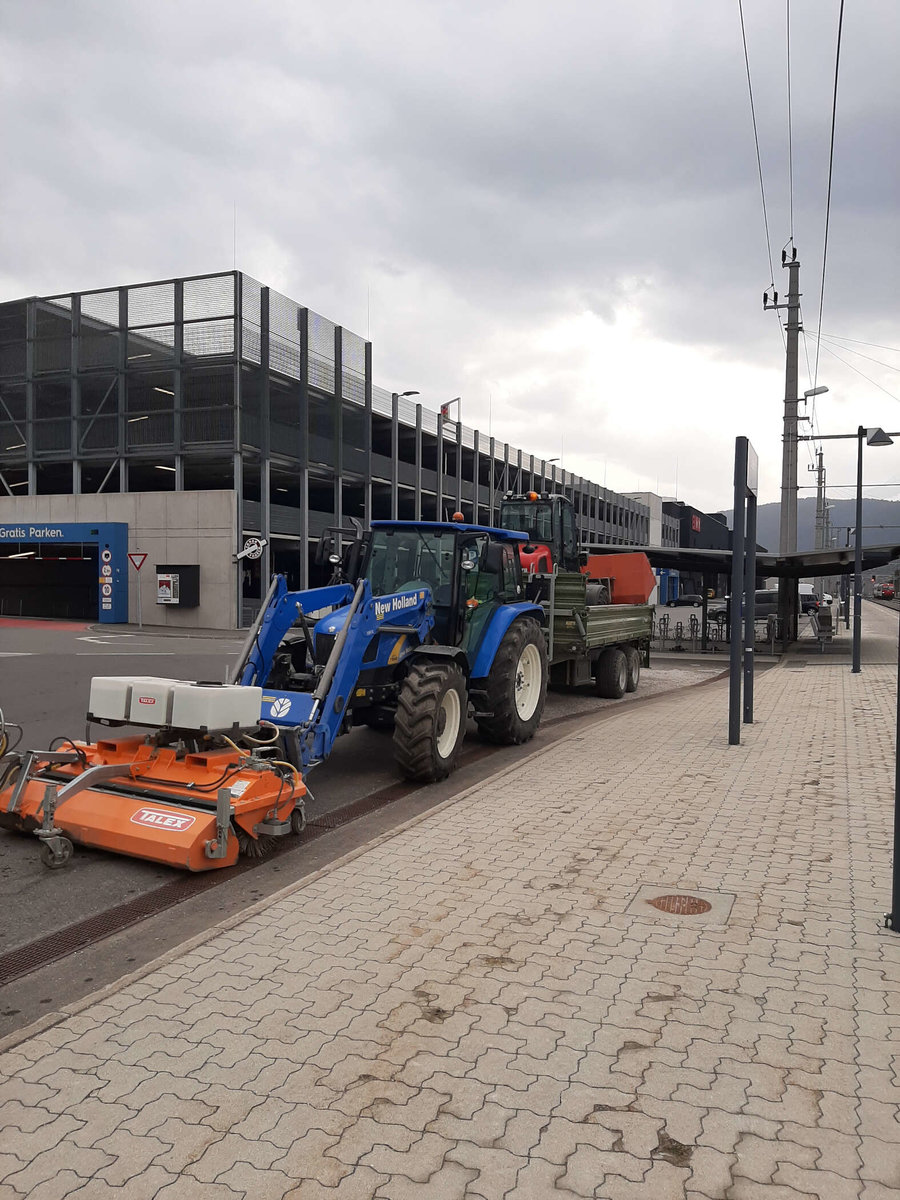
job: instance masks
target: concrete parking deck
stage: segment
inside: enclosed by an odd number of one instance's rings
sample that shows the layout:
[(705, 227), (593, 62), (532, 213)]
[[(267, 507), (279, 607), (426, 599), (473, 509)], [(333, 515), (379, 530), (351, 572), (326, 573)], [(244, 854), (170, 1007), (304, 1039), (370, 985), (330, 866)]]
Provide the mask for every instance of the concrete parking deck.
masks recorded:
[(538, 1200), (555, 1195), (623, 1200), (850, 1200), (895, 1200), (900, 1188), (900, 936), (880, 927), (889, 902), (898, 614), (866, 605), (863, 673), (833, 654), (792, 655), (756, 681), (756, 721), (737, 748), (727, 746), (727, 684), (719, 683), (650, 701), (573, 736), (399, 829), (81, 1005), (9, 1040), (1, 1059), (0, 1196), (13, 1198), (327, 1198)]

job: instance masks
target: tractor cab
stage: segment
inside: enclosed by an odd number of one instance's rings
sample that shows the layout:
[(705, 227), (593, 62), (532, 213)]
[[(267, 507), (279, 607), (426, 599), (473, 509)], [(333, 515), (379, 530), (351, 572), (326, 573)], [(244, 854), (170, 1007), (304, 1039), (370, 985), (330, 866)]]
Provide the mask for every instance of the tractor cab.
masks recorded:
[(431, 595), (435, 621), (432, 635), (434, 643), (465, 648), (470, 661), (493, 611), (504, 604), (521, 602), (524, 596), (523, 581), (516, 546), (522, 536), (484, 527), (460, 523), (396, 522), (373, 521), (360, 573), (368, 580), (374, 597), (427, 588)]
[(499, 524), (504, 529), (521, 531), (527, 535), (527, 542), (520, 550), (520, 558), (525, 572), (549, 573), (556, 567), (562, 571), (579, 571), (582, 567), (575, 510), (568, 498), (559, 494), (529, 492), (522, 494), (509, 493), (501, 500)]

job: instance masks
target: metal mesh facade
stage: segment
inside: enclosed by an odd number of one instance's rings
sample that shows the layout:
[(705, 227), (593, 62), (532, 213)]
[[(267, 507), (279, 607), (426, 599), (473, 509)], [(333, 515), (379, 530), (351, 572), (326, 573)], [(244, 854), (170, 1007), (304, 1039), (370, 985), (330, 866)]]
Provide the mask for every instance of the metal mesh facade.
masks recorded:
[(489, 523), (504, 490), (564, 490), (575, 502), (585, 540), (647, 545), (649, 524), (645, 506), (455, 422), (443, 421), (433, 409), (372, 385), (372, 347), (360, 337), (238, 271), (0, 303), (0, 496), (162, 490), (233, 487), (240, 499), (238, 536), (260, 534), (270, 542), (260, 566), (263, 579), (289, 551), (299, 563), (297, 583), (306, 583), (309, 565), (300, 549), (329, 525), (381, 517), (437, 519), (461, 508), (472, 519)]

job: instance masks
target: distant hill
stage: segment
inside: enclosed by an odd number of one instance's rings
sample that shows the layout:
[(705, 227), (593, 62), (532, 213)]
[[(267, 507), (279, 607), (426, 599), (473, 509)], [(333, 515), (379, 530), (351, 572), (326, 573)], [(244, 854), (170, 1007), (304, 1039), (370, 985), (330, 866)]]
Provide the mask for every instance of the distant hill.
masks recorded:
[[(894, 543), (900, 545), (900, 501), (887, 501), (864, 497), (863, 510), (864, 544), (871, 545)], [(771, 553), (777, 553), (779, 542), (780, 503), (767, 503), (759, 506), (757, 513), (758, 534), (757, 542)], [(835, 507), (830, 510), (831, 534), (839, 546), (847, 545), (847, 527), (855, 527), (855, 499), (835, 500), (829, 498), (827, 502)], [(815, 524), (816, 500), (808, 497), (798, 500), (798, 550), (815, 550)], [(727, 511), (729, 528), (733, 526), (733, 511)]]

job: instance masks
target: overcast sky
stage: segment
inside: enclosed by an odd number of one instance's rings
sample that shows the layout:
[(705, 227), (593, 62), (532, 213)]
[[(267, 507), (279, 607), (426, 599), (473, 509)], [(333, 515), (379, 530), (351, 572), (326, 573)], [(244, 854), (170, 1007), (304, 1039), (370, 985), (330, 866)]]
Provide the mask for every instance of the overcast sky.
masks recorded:
[[(464, 422), (616, 489), (662, 491), (710, 511), (731, 505), (734, 437), (747, 434), (760, 454), (762, 502), (779, 499), (785, 350), (777, 316), (762, 311), (762, 292), (771, 280), (737, 0), (542, 0), (331, 0), (237, 3), (233, 0), (0, 0), (0, 151), (0, 300), (238, 268), (374, 342), (375, 383), (399, 391), (415, 388), (430, 408), (461, 394)], [(821, 349), (815, 369), (839, 0), (743, 0), (776, 289), (787, 292), (780, 251), (792, 235), (799, 252), (805, 326), (799, 391), (826, 384), (814, 414), (819, 433), (844, 433), (864, 424), (900, 430), (900, 267), (899, 6), (896, 0), (850, 0), (843, 21)], [(825, 442), (828, 483), (843, 497), (856, 472), (852, 445)], [(866, 475), (873, 482), (900, 481), (900, 440), (896, 449), (868, 451)], [(792, 124), (788, 120), (787, 12), (790, 16)], [(800, 484), (814, 482), (801, 448)], [(871, 494), (900, 498), (900, 484)]]

